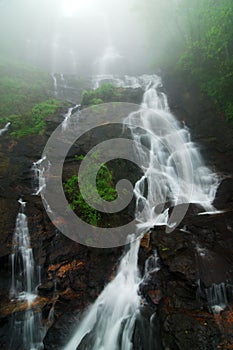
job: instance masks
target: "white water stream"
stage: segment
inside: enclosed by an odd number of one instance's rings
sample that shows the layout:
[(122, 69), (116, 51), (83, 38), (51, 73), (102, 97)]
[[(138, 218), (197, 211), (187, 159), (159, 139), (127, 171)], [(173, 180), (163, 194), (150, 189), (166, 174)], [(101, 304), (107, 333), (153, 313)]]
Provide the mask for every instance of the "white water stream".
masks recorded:
[(10, 126), (11, 123), (9, 122), (1, 129), (0, 130), (0, 136), (4, 135), (8, 130)]
[[(168, 210), (164, 210), (157, 215), (155, 209), (158, 204), (169, 202), (171, 206), (183, 203), (199, 203), (206, 209), (213, 210), (212, 204), (215, 194), (218, 180), (211, 170), (205, 166), (197, 148), (191, 141), (189, 132), (186, 127), (177, 122), (170, 112), (166, 95), (160, 90), (162, 86), (161, 79), (155, 75), (144, 75), (138, 78), (126, 76), (122, 78), (106, 75), (98, 75), (93, 80), (93, 87), (98, 88), (103, 81), (111, 82), (117, 86), (137, 88), (141, 87), (145, 90), (141, 107), (147, 109), (146, 113), (140, 110), (129, 115), (125, 122), (131, 125), (132, 136), (138, 145), (136, 152), (139, 158), (145, 156), (141, 147), (143, 145), (150, 149), (151, 156), (142, 178), (137, 182), (134, 190), (137, 203), (135, 214), (140, 223), (138, 228), (145, 231), (156, 224), (164, 224), (168, 222)], [(138, 291), (139, 286), (143, 279), (139, 274), (137, 261), (140, 242), (137, 240), (131, 244), (129, 251), (123, 256), (116, 276), (106, 287), (92, 306), (87, 310), (74, 335), (65, 348), (65, 350), (77, 350), (81, 345), (84, 340), (86, 350), (129, 350), (133, 349), (132, 339), (135, 325), (136, 316), (139, 311), (141, 300)], [(141, 217), (140, 209), (142, 205), (147, 207), (145, 216)], [(145, 271), (145, 278), (149, 271)]]
[(69, 108), (67, 113), (65, 115), (63, 123), (62, 121), (62, 127), (64, 131), (67, 128), (70, 118), (72, 115), (73, 111), (80, 107), (80, 104), (76, 104), (75, 106)]
[(11, 300), (28, 304), (24, 312), (23, 317), (20, 313), (13, 316), (12, 327), (12, 346), (18, 339), (22, 339), (22, 348), (28, 350), (39, 350), (43, 349), (43, 345), (42, 341), (44, 334), (44, 329), (42, 325), (41, 313), (35, 310), (32, 305), (37, 297), (37, 289), (40, 279), (39, 272), (35, 267), (34, 257), (30, 242), (30, 238), (27, 221), (27, 217), (24, 212), (26, 203), (21, 200), (18, 200), (21, 206), (16, 220), (16, 224), (13, 239), (13, 248), (11, 257), (12, 271), (12, 280), (10, 294)]

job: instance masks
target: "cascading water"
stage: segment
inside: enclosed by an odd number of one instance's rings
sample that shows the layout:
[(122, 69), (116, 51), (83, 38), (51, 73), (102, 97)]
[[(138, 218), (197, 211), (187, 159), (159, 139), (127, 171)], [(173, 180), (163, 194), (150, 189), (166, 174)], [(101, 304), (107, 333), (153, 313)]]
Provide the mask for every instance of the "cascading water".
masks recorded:
[(222, 283), (218, 284), (214, 284), (210, 287), (205, 289), (205, 292), (210, 310), (214, 313), (217, 314), (224, 310), (228, 304), (227, 292), (225, 283)]
[[(119, 86), (136, 88), (141, 86), (145, 91), (141, 107), (138, 112), (134, 112), (127, 117), (125, 122), (130, 125), (132, 136), (137, 143), (136, 152), (139, 158), (144, 156), (142, 144), (151, 150), (151, 156), (148, 162), (148, 166), (144, 171), (142, 178), (136, 183), (134, 191), (137, 203), (135, 216), (140, 223), (136, 229), (144, 232), (156, 224), (168, 224), (168, 209), (156, 215), (156, 205), (168, 202), (172, 205), (194, 202), (201, 203), (203, 207), (214, 210), (211, 204), (214, 198), (218, 181), (216, 176), (205, 166), (197, 149), (190, 139), (190, 135), (186, 127), (181, 127), (169, 111), (166, 95), (158, 90), (162, 86), (160, 78), (155, 75), (144, 75), (138, 78), (132, 78), (127, 76), (120, 78), (114, 76), (100, 75), (93, 79), (93, 86), (96, 88), (100, 86), (102, 81), (107, 81)], [(138, 253), (140, 242), (137, 240), (131, 243), (129, 251), (123, 256), (115, 279), (109, 283), (92, 306), (87, 311), (76, 332), (64, 350), (74, 350), (85, 347), (86, 350), (129, 350), (133, 349), (132, 339), (135, 326), (136, 317), (140, 306), (139, 285), (148, 278), (150, 262), (146, 266), (144, 277), (140, 278), (137, 265)], [(142, 205), (147, 208), (145, 216), (140, 216), (140, 209)], [(152, 264), (154, 270), (159, 269), (155, 258), (156, 263)]]
[(11, 123), (9, 122), (1, 129), (0, 130), (0, 136), (4, 135), (8, 130)]
[[(35, 190), (35, 192), (33, 194), (37, 196), (40, 195), (47, 206), (47, 211), (51, 212), (51, 210), (45, 198), (44, 197), (43, 193), (41, 193), (42, 191), (46, 186), (46, 178), (45, 180), (46, 172), (50, 170), (49, 169), (51, 165), (49, 161), (48, 162), (46, 156), (45, 156), (39, 160), (38, 161), (33, 163), (32, 170), (34, 174), (33, 178), (34, 184), (33, 182), (33, 187)], [(41, 169), (40, 165), (43, 163), (44, 163), (44, 165)]]
[(12, 301), (26, 303), (26, 309), (23, 317), (17, 314), (13, 317), (12, 324), (12, 347), (14, 348), (13, 342), (22, 338), (22, 349), (31, 350), (38, 350), (43, 349), (42, 341), (44, 334), (44, 330), (42, 326), (41, 313), (34, 310), (32, 306), (33, 301), (37, 298), (37, 293), (36, 289), (40, 279), (38, 275), (38, 271), (36, 271), (33, 253), (30, 243), (30, 239), (27, 221), (27, 217), (24, 212), (26, 203), (21, 200), (19, 200), (21, 207), (16, 220), (16, 225), (13, 237), (13, 249), (11, 257), (12, 267), (12, 280), (10, 294)]
[[(14, 315), (12, 322), (12, 331), (13, 335), (11, 345), (13, 349), (17, 348), (21, 349), (17, 343), (18, 339), (22, 339), (22, 350), (40, 350), (44, 348), (42, 341), (46, 332), (47, 327), (51, 324), (53, 310), (49, 315), (47, 324), (42, 325), (42, 318), (41, 309), (33, 307), (33, 302), (35, 302), (38, 297), (37, 288), (41, 281), (41, 272), (40, 265), (36, 268), (32, 249), (30, 243), (30, 236), (27, 221), (27, 217), (24, 211), (26, 203), (21, 200), (19, 200), (21, 207), (16, 220), (16, 226), (13, 237), (13, 249), (11, 257), (12, 273), (12, 280), (10, 294), (12, 301), (26, 303), (26, 308), (23, 317), (19, 314)], [(32, 167), (33, 175), (33, 181), (34, 195), (41, 195), (41, 191), (45, 188), (46, 184), (45, 179), (45, 175), (46, 169), (50, 167), (50, 163), (46, 161), (46, 156), (35, 162), (34, 162)], [(40, 164), (46, 163), (41, 171)]]
[(16, 221), (16, 225), (13, 237), (13, 250), (11, 258), (12, 264), (12, 281), (10, 294), (12, 298), (20, 298), (25, 299), (29, 301), (34, 299), (35, 295), (31, 293), (35, 289), (34, 272), (35, 272), (34, 261), (32, 250), (30, 246), (30, 240), (27, 223), (27, 218), (25, 214), (24, 215), (24, 210), (26, 203), (21, 200), (18, 201), (21, 205), (20, 211), (17, 217)]
[(138, 270), (137, 261), (138, 252), (140, 241), (137, 240), (131, 244), (130, 250), (125, 255), (121, 261), (115, 280), (111, 281), (98, 298), (94, 304), (88, 311), (86, 316), (80, 324), (76, 333), (64, 350), (72, 350), (76, 349), (83, 339), (87, 336), (87, 347), (84, 349), (91, 350), (110, 349), (114, 350), (121, 349), (128, 350), (132, 349), (132, 339), (133, 327), (138, 309), (140, 304), (140, 298), (138, 294), (138, 287), (141, 281)]
[(68, 110), (68, 111), (65, 115), (64, 121), (62, 123), (62, 127), (64, 131), (66, 129), (70, 118), (74, 110), (78, 110), (76, 109), (80, 108), (80, 104), (76, 104), (74, 107), (70, 107)]
[[(200, 154), (194, 143), (190, 140), (190, 134), (188, 130), (185, 126), (181, 126), (170, 112), (166, 95), (159, 90), (162, 86), (161, 79), (155, 75), (150, 76), (146, 75), (140, 77), (145, 91), (141, 105), (143, 112), (140, 110), (129, 115), (126, 121), (130, 126), (133, 139), (137, 142), (137, 147), (136, 152), (139, 158), (145, 158), (141, 145), (143, 145), (150, 149), (150, 156), (147, 167), (144, 172), (144, 176), (139, 180), (135, 187), (135, 192), (137, 203), (138, 213), (137, 217), (141, 224), (141, 228), (158, 224), (168, 223), (168, 210), (165, 210), (159, 214), (156, 213), (156, 206), (168, 204), (173, 206), (184, 203), (199, 203), (207, 210), (215, 210), (211, 204), (214, 199), (218, 182), (218, 178), (210, 169), (205, 166)], [(140, 214), (140, 206), (146, 206), (143, 218)], [(147, 186), (147, 198), (144, 193)]]

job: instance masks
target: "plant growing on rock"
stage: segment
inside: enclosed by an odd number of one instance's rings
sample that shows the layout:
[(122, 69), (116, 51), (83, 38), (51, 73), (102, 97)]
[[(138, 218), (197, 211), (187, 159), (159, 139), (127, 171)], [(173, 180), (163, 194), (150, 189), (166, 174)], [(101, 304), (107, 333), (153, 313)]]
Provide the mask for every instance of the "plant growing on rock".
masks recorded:
[[(96, 226), (102, 221), (102, 217), (101, 213), (87, 204), (83, 198), (80, 192), (79, 187), (79, 180), (82, 180), (76, 175), (74, 175), (64, 182), (64, 188), (70, 204), (71, 209), (73, 209), (83, 220), (92, 225)], [(114, 201), (117, 197), (117, 193), (113, 185), (113, 181), (112, 174), (106, 164), (102, 164), (97, 175), (96, 180), (96, 187), (101, 198), (107, 201)], [(83, 176), (88, 179), (92, 171), (92, 165), (84, 172)], [(91, 199), (93, 195), (95, 188), (90, 184), (88, 188), (88, 193)], [(92, 157), (93, 165), (98, 157), (98, 153), (93, 153)], [(75, 158), (78, 160), (82, 160), (84, 156), (79, 156)]]
[(13, 114), (7, 117), (0, 118), (0, 124), (3, 125), (7, 122), (11, 122), (11, 136), (19, 138), (32, 134), (43, 134), (45, 130), (46, 124), (46, 119), (47, 117), (55, 114), (61, 106), (61, 101), (53, 99), (49, 99), (35, 105), (34, 106), (31, 111), (22, 115), (18, 114)]

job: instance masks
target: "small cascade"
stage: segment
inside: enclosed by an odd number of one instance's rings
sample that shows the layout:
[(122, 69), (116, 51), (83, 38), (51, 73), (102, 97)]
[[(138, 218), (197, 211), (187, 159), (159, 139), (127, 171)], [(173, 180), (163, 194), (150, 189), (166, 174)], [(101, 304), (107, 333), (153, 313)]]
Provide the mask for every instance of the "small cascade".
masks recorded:
[(219, 283), (213, 283), (211, 286), (207, 287), (204, 286), (202, 281), (200, 279), (198, 282), (197, 297), (200, 302), (206, 301), (210, 312), (214, 314), (218, 314), (226, 308), (228, 304), (228, 293), (233, 289), (231, 288), (227, 288), (230, 286), (227, 286), (225, 282)]
[(7, 132), (11, 123), (9, 122), (1, 129), (0, 130), (0, 136), (1, 136)]
[(27, 217), (24, 212), (26, 203), (21, 200), (19, 200), (21, 207), (16, 220), (16, 225), (13, 237), (13, 248), (11, 257), (12, 269), (12, 280), (10, 292), (10, 296), (12, 301), (22, 302), (28, 304), (23, 315), (18, 313), (13, 316), (12, 325), (12, 343), (17, 339), (22, 339), (23, 344), (21, 348), (28, 350), (39, 350), (43, 349), (42, 340), (44, 336), (44, 331), (42, 323), (41, 313), (33, 309), (33, 303), (37, 297), (37, 288), (40, 278), (40, 277), (36, 270), (32, 249), (30, 243), (30, 238), (27, 221)]
[(36, 297), (32, 292), (35, 288), (35, 283), (34, 279), (35, 271), (34, 260), (32, 250), (30, 246), (30, 239), (27, 222), (27, 218), (25, 214), (24, 215), (24, 210), (26, 203), (20, 199), (19, 202), (21, 206), (20, 211), (17, 217), (16, 221), (16, 225), (13, 237), (13, 249), (11, 257), (12, 267), (12, 281), (10, 294), (12, 298), (20, 299), (24, 299), (30, 302)]
[[(42, 192), (43, 188), (44, 190), (46, 186), (46, 174), (49, 173), (49, 170), (51, 166), (51, 164), (47, 159), (45, 155), (44, 157), (39, 160), (38, 161), (33, 163), (32, 170), (34, 174), (33, 179), (33, 187), (35, 190), (35, 192), (33, 194), (37, 196), (40, 195), (47, 206), (47, 210), (51, 213), (51, 209), (47, 202)], [(45, 166), (41, 167), (41, 165), (43, 162)]]
[(222, 283), (218, 284), (214, 284), (210, 287), (205, 289), (205, 292), (207, 300), (210, 310), (211, 311), (215, 314), (217, 314), (224, 310), (228, 304), (227, 291), (225, 283)]
[(154, 255), (148, 256), (150, 257), (146, 260), (145, 265), (143, 280), (143, 282), (146, 282), (151, 279), (151, 277), (152, 273), (157, 272), (160, 270), (159, 261), (159, 259), (157, 251), (155, 250), (153, 254)]
[(77, 111), (81, 106), (80, 104), (77, 104), (73, 107), (69, 108), (67, 113), (65, 114), (64, 121), (62, 123), (62, 129), (65, 130), (66, 130), (67, 126), (68, 126), (69, 120), (72, 115), (73, 111)]
[[(39, 195), (45, 186), (46, 186), (44, 176), (43, 178), (43, 174), (39, 166), (42, 165), (40, 164), (46, 160), (46, 156), (45, 156), (39, 160), (38, 161), (33, 163), (32, 170), (34, 174), (33, 179), (33, 186), (35, 193), (34, 191), (34, 195)], [(39, 179), (41, 179), (41, 182), (39, 182)]]

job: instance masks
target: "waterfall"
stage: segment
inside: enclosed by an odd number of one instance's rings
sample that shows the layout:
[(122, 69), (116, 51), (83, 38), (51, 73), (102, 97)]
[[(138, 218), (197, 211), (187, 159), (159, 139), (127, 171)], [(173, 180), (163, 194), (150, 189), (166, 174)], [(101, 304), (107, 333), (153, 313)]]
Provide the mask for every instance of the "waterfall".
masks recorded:
[(66, 129), (69, 122), (70, 118), (72, 115), (73, 111), (78, 109), (79, 107), (80, 109), (80, 104), (77, 104), (73, 107), (71, 107), (67, 110), (69, 111), (65, 114), (64, 121), (62, 123), (62, 127), (64, 131)]
[[(47, 159), (46, 156), (44, 156), (36, 162), (33, 163), (32, 170), (34, 174), (33, 179), (33, 187), (35, 190), (36, 191), (32, 194), (37, 196), (40, 195), (47, 207), (46, 208), (47, 211), (51, 212), (50, 206), (48, 205), (46, 200), (42, 192), (42, 191), (46, 186), (46, 181), (45, 176), (46, 178), (46, 173), (49, 172), (49, 171), (51, 164)], [(44, 163), (44, 166), (42, 167), (39, 166), (43, 163)]]
[(205, 291), (207, 299), (208, 304), (210, 309), (213, 313), (217, 314), (224, 310), (228, 304), (227, 292), (225, 283), (215, 284), (215, 283), (210, 287), (205, 289)]
[(16, 220), (16, 225), (13, 237), (13, 248), (11, 257), (12, 265), (12, 278), (11, 289), (10, 294), (12, 298), (18, 298), (27, 300), (29, 302), (35, 298), (35, 294), (32, 294), (35, 288), (34, 274), (35, 274), (34, 260), (32, 250), (30, 246), (30, 239), (27, 222), (27, 218), (24, 213), (24, 209), (27, 204), (20, 199), (19, 202), (21, 207)]
[[(42, 317), (41, 310), (32, 306), (38, 297), (37, 291), (37, 287), (41, 282), (41, 266), (35, 266), (35, 263), (33, 253), (30, 242), (30, 236), (25, 212), (26, 203), (20, 199), (19, 202), (21, 206), (16, 221), (16, 225), (13, 237), (11, 260), (12, 272), (12, 279), (10, 293), (11, 300), (20, 303), (26, 303), (26, 308), (23, 314), (23, 316), (17, 313), (14, 316), (12, 320), (12, 331), (13, 335), (11, 343), (12, 349), (18, 348), (17, 339), (22, 339), (22, 349), (27, 350), (40, 350), (44, 348), (42, 340), (43, 340), (47, 328), (51, 323), (53, 315), (53, 309), (50, 313), (46, 324), (42, 325)], [(34, 191), (33, 195), (41, 195), (41, 191), (46, 186), (45, 175), (47, 170), (50, 166), (50, 163), (46, 160), (46, 156), (33, 163), (32, 169), (33, 173), (33, 187)], [(40, 166), (41, 164), (45, 164), (41, 170)]]
[(132, 349), (132, 338), (133, 326), (137, 311), (140, 304), (140, 298), (137, 292), (141, 280), (139, 274), (137, 264), (137, 258), (140, 241), (137, 240), (131, 244), (131, 246), (129, 250), (122, 259), (115, 279), (111, 282), (108, 285), (100, 295), (92, 307), (91, 306), (83, 320), (80, 324), (76, 333), (64, 350), (75, 350), (84, 337), (87, 336), (88, 345), (87, 349), (97, 350), (102, 349), (110, 349), (114, 350), (121, 349), (128, 350)]
[(43, 349), (42, 341), (44, 334), (44, 330), (42, 326), (41, 313), (33, 309), (33, 303), (37, 297), (37, 291), (36, 289), (40, 279), (36, 269), (32, 249), (30, 243), (30, 238), (27, 221), (27, 217), (24, 212), (26, 204), (20, 198), (19, 202), (21, 206), (16, 221), (15, 230), (13, 236), (13, 246), (11, 258), (12, 270), (12, 280), (10, 294), (11, 299), (20, 303), (26, 303), (26, 308), (23, 317), (18, 314), (14, 315), (12, 322), (12, 343), (18, 339), (22, 339), (22, 348), (28, 350), (38, 350)]
[[(134, 190), (137, 205), (135, 215), (139, 222), (137, 229), (144, 233), (155, 224), (168, 224), (168, 209), (164, 209), (158, 214), (155, 209), (160, 204), (164, 204), (168, 202), (170, 206), (182, 203), (200, 203), (206, 209), (214, 210), (211, 204), (214, 198), (218, 181), (217, 177), (205, 165), (194, 143), (192, 143), (188, 129), (179, 123), (170, 112), (166, 95), (161, 91), (162, 83), (160, 78), (155, 75), (145, 75), (138, 77), (117, 77), (113, 75), (98, 75), (93, 80), (93, 87), (98, 88), (102, 82), (111, 82), (117, 86), (137, 88), (141, 87), (144, 91), (143, 101), (138, 111), (130, 114), (124, 122), (130, 126), (132, 137), (137, 143), (136, 153), (139, 157), (145, 157), (142, 147), (144, 145), (150, 149), (150, 159), (142, 177), (136, 184)], [(140, 277), (137, 264), (140, 241), (136, 240), (130, 244), (129, 250), (122, 258), (116, 277), (108, 284), (92, 306), (87, 310), (74, 335), (65, 348), (65, 350), (76, 350), (85, 348), (87, 350), (133, 350), (132, 340), (136, 317), (139, 312), (141, 300), (138, 287), (150, 277), (150, 269), (157, 272), (158, 266), (158, 260), (156, 255), (146, 263), (144, 276)], [(142, 217), (140, 213), (141, 206), (146, 206), (146, 214)]]
[(9, 128), (9, 127), (11, 123), (9, 122), (1, 129), (0, 130), (0, 136), (1, 136), (6, 133)]
[[(143, 145), (150, 149), (150, 156), (147, 167), (144, 171), (144, 175), (138, 182), (135, 187), (135, 194), (137, 202), (137, 219), (141, 222), (140, 227), (150, 227), (156, 224), (168, 224), (168, 209), (160, 210), (159, 215), (157, 212), (158, 205), (165, 206), (166, 202), (170, 206), (174, 206), (184, 203), (198, 203), (202, 205), (205, 210), (214, 210), (212, 203), (214, 199), (218, 183), (218, 178), (209, 168), (205, 166), (199, 151), (196, 146), (191, 140), (190, 133), (185, 125), (181, 125), (170, 112), (166, 95), (161, 91), (162, 85), (161, 78), (155, 75), (145, 75), (139, 78), (141, 85), (145, 90), (141, 106), (142, 110), (132, 113), (127, 117), (126, 121), (130, 126), (133, 139), (137, 142), (136, 153), (140, 159), (146, 157), (141, 146)], [(143, 218), (140, 214), (140, 207), (146, 206)]]

